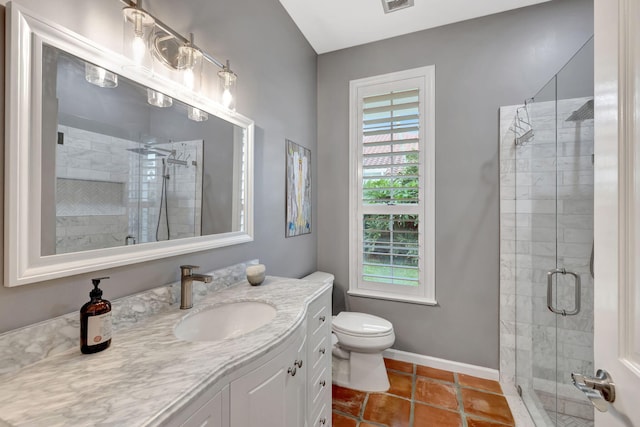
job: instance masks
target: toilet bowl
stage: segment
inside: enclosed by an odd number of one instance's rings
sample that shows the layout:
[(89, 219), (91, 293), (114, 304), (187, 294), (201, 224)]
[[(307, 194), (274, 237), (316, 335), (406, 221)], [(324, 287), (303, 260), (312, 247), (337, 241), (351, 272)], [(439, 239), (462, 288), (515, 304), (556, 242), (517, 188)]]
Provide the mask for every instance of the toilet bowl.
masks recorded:
[(333, 318), (332, 324), (333, 383), (348, 388), (371, 392), (383, 392), (388, 390), (390, 385), (383, 358), (382, 352), (392, 346), (395, 340), (393, 325), (388, 321), (379, 317), (363, 313), (353, 312), (342, 312)]

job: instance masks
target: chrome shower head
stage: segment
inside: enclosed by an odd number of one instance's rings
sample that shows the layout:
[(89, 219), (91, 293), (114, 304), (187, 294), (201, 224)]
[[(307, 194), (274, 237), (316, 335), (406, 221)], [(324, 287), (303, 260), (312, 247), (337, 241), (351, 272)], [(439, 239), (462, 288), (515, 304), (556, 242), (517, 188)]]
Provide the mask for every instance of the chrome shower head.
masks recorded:
[(587, 120), (594, 119), (594, 100), (590, 99), (583, 105), (578, 109), (573, 112), (566, 120), (568, 122), (581, 122)]
[(175, 150), (171, 150), (150, 146), (152, 145), (146, 145), (141, 148), (131, 148), (126, 150), (142, 155), (154, 154), (157, 156), (164, 157), (171, 156), (175, 156)]
[(146, 148), (135, 148), (127, 149), (127, 151), (129, 151), (142, 155), (156, 154), (155, 155), (164, 157), (168, 155), (167, 154), (151, 149), (144, 147)]

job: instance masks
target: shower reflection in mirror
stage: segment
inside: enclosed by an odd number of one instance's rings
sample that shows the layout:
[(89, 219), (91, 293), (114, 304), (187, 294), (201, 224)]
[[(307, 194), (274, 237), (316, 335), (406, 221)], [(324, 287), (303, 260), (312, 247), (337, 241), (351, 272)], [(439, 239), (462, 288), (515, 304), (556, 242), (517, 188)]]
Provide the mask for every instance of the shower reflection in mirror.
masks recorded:
[[(43, 194), (54, 194), (54, 203), (42, 203), (42, 255), (60, 254), (239, 231), (242, 223), (236, 216), (243, 202), (241, 182), (233, 177), (242, 171), (244, 131), (238, 126), (94, 65), (52, 46), (43, 45), (43, 165), (42, 184)], [(209, 146), (205, 151), (205, 137)]]

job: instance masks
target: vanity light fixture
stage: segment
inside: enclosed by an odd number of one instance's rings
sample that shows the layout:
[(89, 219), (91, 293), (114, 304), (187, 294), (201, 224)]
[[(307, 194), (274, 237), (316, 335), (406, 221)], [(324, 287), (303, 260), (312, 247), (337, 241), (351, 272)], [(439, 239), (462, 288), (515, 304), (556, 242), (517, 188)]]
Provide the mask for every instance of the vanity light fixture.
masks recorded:
[(167, 108), (172, 106), (173, 102), (172, 98), (162, 93), (149, 88), (147, 88), (147, 100), (149, 104), (158, 107), (163, 108)]
[(224, 64), (222, 71), (217, 72), (220, 80), (221, 99), (223, 106), (231, 110), (235, 110), (235, 99), (236, 83), (237, 77), (235, 73), (230, 69), (230, 63), (228, 59), (225, 66)]
[(197, 108), (190, 106), (187, 107), (187, 112), (188, 118), (194, 121), (198, 122), (202, 122), (208, 120), (208, 113)]
[(230, 110), (235, 110), (235, 102), (237, 75), (230, 69), (229, 60), (225, 64), (195, 45), (193, 41), (193, 34), (187, 39), (147, 11), (142, 8), (142, 0), (119, 0), (127, 6), (123, 10), (125, 21), (125, 41), (131, 33), (130, 27), (133, 26), (133, 37), (130, 50), (134, 60), (137, 64), (142, 64), (147, 54), (147, 48), (160, 63), (170, 69), (180, 72), (184, 85), (191, 90), (198, 91), (202, 73), (204, 59), (221, 69), (218, 73), (220, 84), (219, 102), (226, 108)]
[(118, 78), (117, 74), (111, 72), (90, 63), (86, 62), (85, 65), (85, 77), (86, 81), (100, 87), (107, 88), (114, 88), (118, 86)]
[(190, 89), (192, 90), (196, 89), (199, 85), (202, 63), (202, 53), (197, 49), (193, 47), (193, 43), (194, 37), (192, 32), (190, 35), (190, 41), (186, 44), (179, 47), (178, 60), (177, 68), (182, 71), (184, 84)]
[(141, 6), (142, 0), (136, 0), (138, 1), (123, 9), (123, 13), (126, 23), (130, 23), (133, 27), (133, 38), (131, 42), (131, 50), (134, 61), (138, 64), (141, 64), (146, 52), (146, 40), (148, 36), (147, 31), (155, 24), (155, 20), (150, 14), (143, 10)]

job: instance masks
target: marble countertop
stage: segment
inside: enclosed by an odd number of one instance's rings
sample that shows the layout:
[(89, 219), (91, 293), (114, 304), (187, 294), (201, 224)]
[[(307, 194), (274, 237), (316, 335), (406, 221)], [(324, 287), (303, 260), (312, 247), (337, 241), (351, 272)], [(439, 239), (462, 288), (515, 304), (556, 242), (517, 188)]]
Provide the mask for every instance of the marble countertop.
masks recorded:
[[(261, 286), (250, 286), (246, 281), (210, 294), (190, 310), (180, 310), (176, 303), (175, 309), (153, 315), (130, 327), (114, 332), (110, 349), (91, 355), (82, 355), (78, 348), (51, 357), (0, 377), (0, 425), (19, 426), (119, 425), (136, 426), (160, 425), (202, 393), (234, 372), (275, 348), (293, 334), (305, 317), (307, 304), (331, 285), (289, 278), (268, 277)], [(185, 316), (206, 306), (241, 301), (260, 301), (273, 305), (278, 311), (272, 322), (241, 337), (214, 342), (188, 342), (177, 339), (173, 332), (175, 324)]]

